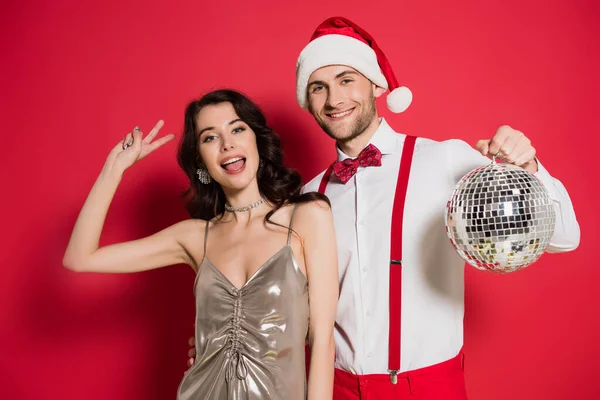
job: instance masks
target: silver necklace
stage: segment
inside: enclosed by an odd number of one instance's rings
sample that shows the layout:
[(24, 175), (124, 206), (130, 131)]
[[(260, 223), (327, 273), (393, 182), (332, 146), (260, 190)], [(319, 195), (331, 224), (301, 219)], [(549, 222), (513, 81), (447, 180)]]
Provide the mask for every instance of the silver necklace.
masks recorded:
[(227, 203), (225, 203), (225, 208), (227, 211), (234, 212), (243, 212), (248, 211), (259, 206), (261, 204), (265, 202), (265, 198), (262, 196), (259, 200), (247, 206), (241, 207), (234, 207), (230, 205)]

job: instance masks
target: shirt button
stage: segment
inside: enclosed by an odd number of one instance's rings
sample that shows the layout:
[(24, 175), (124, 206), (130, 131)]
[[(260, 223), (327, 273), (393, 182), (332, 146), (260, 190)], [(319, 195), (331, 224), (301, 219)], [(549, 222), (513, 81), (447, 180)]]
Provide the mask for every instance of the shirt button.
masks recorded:
[(362, 268), (363, 272), (367, 272), (367, 267), (365, 266)]
[(367, 355), (367, 357), (371, 358), (372, 357), (372, 353), (369, 352)]
[(364, 226), (364, 220), (360, 220), (362, 221), (359, 221), (359, 225), (362, 226)]
[(366, 314), (367, 317), (371, 315), (370, 311), (367, 311)]

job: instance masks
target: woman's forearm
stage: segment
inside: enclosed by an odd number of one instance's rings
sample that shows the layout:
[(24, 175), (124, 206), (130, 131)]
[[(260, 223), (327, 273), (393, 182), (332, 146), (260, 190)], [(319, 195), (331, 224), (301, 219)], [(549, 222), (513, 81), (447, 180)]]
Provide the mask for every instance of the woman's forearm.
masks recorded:
[(318, 343), (312, 343), (311, 348), (310, 367), (308, 381), (308, 400), (330, 400), (333, 395), (333, 384), (334, 370), (335, 348), (333, 334), (328, 342)]

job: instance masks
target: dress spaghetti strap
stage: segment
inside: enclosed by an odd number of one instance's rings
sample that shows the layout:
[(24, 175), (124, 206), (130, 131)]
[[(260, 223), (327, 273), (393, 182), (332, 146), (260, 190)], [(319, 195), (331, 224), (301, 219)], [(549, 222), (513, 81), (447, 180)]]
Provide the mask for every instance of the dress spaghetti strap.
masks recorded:
[(209, 227), (209, 222), (211, 221), (206, 221), (205, 233), (204, 242), (204, 249), (203, 258), (206, 258), (207, 242)]
[(289, 246), (291, 242), (292, 232), (292, 227), (294, 216), (296, 211), (297, 205), (294, 205), (290, 219), (290, 220), (288, 228), (288, 232), (287, 245)]

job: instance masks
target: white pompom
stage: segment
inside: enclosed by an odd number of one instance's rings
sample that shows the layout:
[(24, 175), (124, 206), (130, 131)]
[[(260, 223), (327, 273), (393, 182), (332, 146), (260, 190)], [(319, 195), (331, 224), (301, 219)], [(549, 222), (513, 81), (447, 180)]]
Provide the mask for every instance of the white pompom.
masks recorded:
[(402, 86), (395, 89), (388, 94), (386, 100), (387, 105), (388, 109), (394, 113), (399, 113), (403, 112), (408, 108), (412, 101), (412, 92), (406, 87)]

